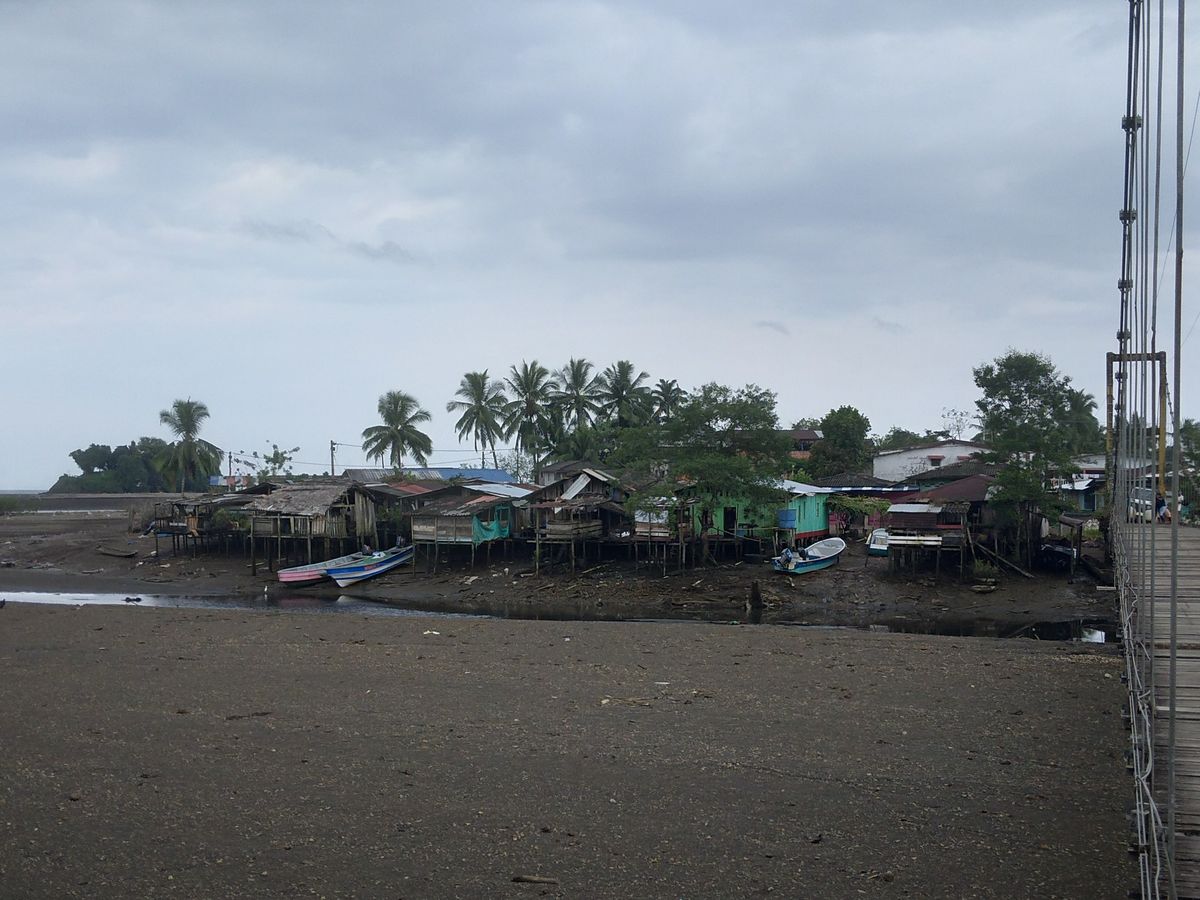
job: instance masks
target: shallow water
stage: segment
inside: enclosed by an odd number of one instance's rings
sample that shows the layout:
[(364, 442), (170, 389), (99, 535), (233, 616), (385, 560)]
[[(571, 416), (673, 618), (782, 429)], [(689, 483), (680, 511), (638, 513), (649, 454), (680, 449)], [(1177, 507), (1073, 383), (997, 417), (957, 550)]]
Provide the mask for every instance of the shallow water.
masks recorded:
[[(580, 604), (574, 611), (560, 608), (550, 611), (524, 605), (479, 604), (470, 612), (450, 612), (393, 605), (347, 594), (332, 598), (300, 593), (282, 594), (206, 596), (183, 596), (70, 592), (9, 592), (2, 596), (14, 602), (77, 606), (86, 605), (130, 605), (172, 608), (246, 610), (308, 614), (350, 614), (401, 617), (535, 619), (565, 621), (691, 622), (699, 624), (763, 624), (762, 610), (750, 609), (745, 619), (731, 620), (727, 615), (649, 617), (637, 614), (632, 608), (599, 611), (590, 605)], [(989, 622), (926, 620), (883, 616), (876, 622), (814, 623), (769, 619), (766, 624), (798, 628), (859, 630), (880, 633), (934, 634), (959, 637), (1025, 638), (1038, 640), (1107, 642), (1117, 640), (1115, 625), (1099, 620), (1074, 620), (1012, 624)]]
[(4, 593), (4, 598), (13, 602), (75, 606), (88, 605), (119, 605), (173, 608), (277, 611), (306, 614), (352, 614), (386, 616), (410, 616), (471, 618), (475, 616), (404, 609), (348, 595), (330, 599), (298, 594), (265, 595), (257, 597), (237, 596), (174, 596), (147, 594), (120, 594), (69, 592), (10, 592)]

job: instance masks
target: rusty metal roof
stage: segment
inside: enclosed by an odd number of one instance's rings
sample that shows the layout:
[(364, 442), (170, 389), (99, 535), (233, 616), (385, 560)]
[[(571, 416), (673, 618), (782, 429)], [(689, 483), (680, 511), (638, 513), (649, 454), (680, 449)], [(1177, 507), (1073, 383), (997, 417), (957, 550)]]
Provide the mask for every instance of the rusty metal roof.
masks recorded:
[(257, 497), (246, 507), (256, 513), (272, 513), (284, 515), (297, 515), (308, 516), (325, 514), (348, 493), (358, 486), (344, 483), (338, 484), (298, 484), (282, 486), (269, 495)]
[(920, 494), (920, 498), (924, 500), (947, 502), (952, 501), (982, 502), (987, 499), (989, 489), (994, 481), (992, 476), (984, 474), (975, 474), (931, 489)]
[(423, 517), (470, 517), (503, 504), (512, 502), (513, 498), (486, 494), (481, 494), (473, 496), (459, 496), (429, 503), (412, 513), (414, 520)]

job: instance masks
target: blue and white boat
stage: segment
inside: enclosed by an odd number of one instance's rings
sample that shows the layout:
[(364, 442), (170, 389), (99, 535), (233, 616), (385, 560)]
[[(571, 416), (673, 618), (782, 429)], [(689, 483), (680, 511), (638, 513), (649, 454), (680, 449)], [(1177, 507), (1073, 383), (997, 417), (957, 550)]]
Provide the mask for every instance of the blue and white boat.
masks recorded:
[(361, 582), (385, 573), (399, 566), (412, 561), (416, 549), (413, 545), (403, 546), (372, 554), (353, 564), (326, 569), (326, 574), (337, 583), (340, 588)]

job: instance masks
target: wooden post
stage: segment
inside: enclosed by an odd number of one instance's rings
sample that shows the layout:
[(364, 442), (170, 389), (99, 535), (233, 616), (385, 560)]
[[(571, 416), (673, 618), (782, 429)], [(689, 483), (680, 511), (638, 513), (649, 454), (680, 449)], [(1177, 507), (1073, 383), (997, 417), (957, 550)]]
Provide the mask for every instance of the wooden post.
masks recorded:
[[(257, 561), (255, 543), (254, 526), (255, 518), (252, 512), (250, 518), (250, 534), (249, 538), (250, 546), (251, 566), (252, 576), (257, 576)], [(157, 534), (156, 536), (156, 552), (157, 550)]]

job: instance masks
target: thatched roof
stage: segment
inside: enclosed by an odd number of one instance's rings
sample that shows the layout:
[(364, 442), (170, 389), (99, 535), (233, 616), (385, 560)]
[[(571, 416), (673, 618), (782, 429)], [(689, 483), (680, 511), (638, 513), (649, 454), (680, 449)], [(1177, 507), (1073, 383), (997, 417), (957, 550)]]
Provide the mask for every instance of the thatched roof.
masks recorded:
[(279, 488), (269, 495), (257, 498), (246, 507), (256, 513), (309, 516), (325, 514), (357, 486), (344, 483), (338, 484), (318, 483), (287, 485)]

